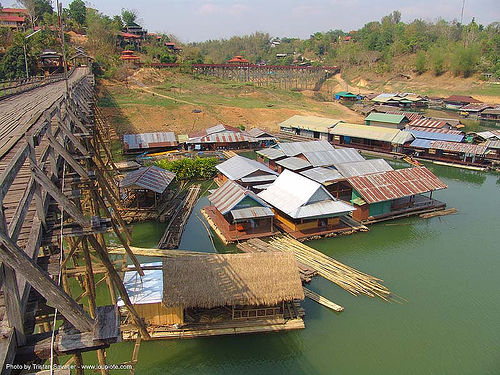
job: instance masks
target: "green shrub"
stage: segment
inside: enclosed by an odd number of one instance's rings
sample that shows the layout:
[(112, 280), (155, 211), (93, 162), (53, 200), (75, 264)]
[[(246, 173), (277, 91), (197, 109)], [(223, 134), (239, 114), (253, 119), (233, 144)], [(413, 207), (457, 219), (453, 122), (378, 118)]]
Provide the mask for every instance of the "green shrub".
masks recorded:
[(186, 180), (207, 179), (212, 178), (216, 175), (217, 171), (215, 167), (218, 163), (218, 159), (214, 157), (206, 158), (200, 158), (198, 157), (193, 159), (187, 158), (172, 161), (164, 159), (156, 161), (154, 164), (159, 167), (170, 171), (176, 173), (176, 178), (180, 180)]

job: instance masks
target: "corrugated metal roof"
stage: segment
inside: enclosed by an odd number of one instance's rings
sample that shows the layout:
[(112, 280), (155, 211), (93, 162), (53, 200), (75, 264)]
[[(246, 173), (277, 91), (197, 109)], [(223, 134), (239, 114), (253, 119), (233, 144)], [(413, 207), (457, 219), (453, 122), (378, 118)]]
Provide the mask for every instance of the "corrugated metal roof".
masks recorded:
[(344, 136), (374, 140), (394, 143), (397, 144), (403, 144), (414, 139), (411, 133), (402, 130), (384, 127), (368, 125), (364, 125), (345, 123), (340, 123), (332, 129), (329, 132), (334, 135)]
[(319, 183), (324, 184), (328, 182), (331, 182), (346, 179), (336, 170), (331, 168), (318, 167), (310, 169), (300, 172), (300, 174), (309, 178)]
[(228, 131), (222, 131), (220, 132), (213, 133), (200, 137), (190, 138), (187, 143), (226, 143), (249, 142), (256, 142), (255, 138), (254, 138), (247, 134), (242, 132)]
[(488, 140), (490, 141), (486, 141), (484, 145), (489, 149), (500, 149), (500, 140)]
[(319, 183), (301, 175), (288, 170), (285, 170), (267, 189), (257, 194), (268, 203), (293, 218), (308, 218), (320, 216), (330, 216), (346, 214), (353, 211), (353, 207), (332, 197), (330, 193)]
[(251, 136), (255, 138), (276, 138), (271, 134), (258, 128), (253, 128), (247, 131), (247, 133)]
[(155, 132), (153, 133), (129, 134), (123, 135), (123, 142), (126, 149), (143, 149), (159, 147), (174, 147), (178, 144), (174, 132)]
[[(137, 271), (126, 271), (124, 275), (123, 282), (126, 290), (133, 305), (156, 303), (161, 303), (163, 296), (163, 279), (162, 262), (153, 262), (151, 263), (140, 264), (144, 267), (150, 267), (155, 266), (160, 268), (152, 270), (144, 269), (144, 276), (140, 276)], [(123, 301), (120, 297), (117, 302), (117, 306), (125, 306)]]
[(432, 140), (424, 139), (416, 139), (408, 146), (418, 148), (429, 149), (432, 142)]
[(464, 135), (463, 131), (445, 128), (432, 128), (420, 127), (410, 126), (406, 126), (407, 131), (413, 130), (420, 131), (436, 133), (450, 134), (459, 135)]
[(384, 159), (371, 159), (357, 162), (344, 163), (336, 166), (337, 170), (346, 178), (382, 172), (394, 170)]
[(230, 211), (247, 196), (251, 198), (263, 206), (267, 206), (267, 204), (252, 191), (245, 188), (233, 181), (229, 180), (222, 185), (212, 194), (208, 198), (212, 204), (214, 206), (224, 215)]
[(256, 153), (270, 160), (275, 160), (286, 156), (284, 152), (280, 149), (276, 148), (267, 148), (260, 150), (256, 151)]
[(365, 160), (358, 151), (352, 148), (346, 148), (344, 149), (335, 149), (328, 151), (311, 152), (307, 152), (303, 153), (307, 160), (315, 167), (336, 165), (341, 163), (359, 161)]
[(460, 108), (460, 110), (470, 112), (480, 112), (484, 110), (489, 108), (493, 108), (493, 107), (487, 104), (481, 103), (471, 103)]
[(422, 139), (437, 140), (456, 142), (461, 142), (464, 138), (464, 134), (458, 134), (439, 132), (426, 131), (411, 129), (407, 130), (416, 138)]
[(495, 138), (500, 139), (500, 131), (498, 130), (493, 130), (489, 131), (477, 132), (476, 135), (486, 140), (489, 139)]
[(236, 155), (220, 164), (218, 164), (215, 168), (231, 180), (238, 180), (251, 174), (259, 171), (272, 175), (278, 175), (278, 173), (274, 171), (264, 164), (252, 159), (246, 158), (240, 155)]
[(295, 115), (290, 118), (284, 121), (279, 124), (280, 127), (300, 129), (304, 129), (319, 132), (328, 133), (328, 129), (332, 127), (340, 122), (340, 120), (320, 117), (314, 116), (309, 116)]
[(120, 185), (121, 188), (135, 187), (147, 189), (160, 194), (164, 192), (176, 175), (175, 173), (165, 170), (156, 166), (148, 166), (129, 173), (121, 180)]
[(362, 197), (368, 204), (386, 201), (447, 188), (443, 182), (425, 167), (417, 167), (390, 171), (362, 176), (352, 177), (347, 180)]
[(273, 217), (274, 215), (273, 211), (268, 207), (251, 207), (247, 208), (232, 210), (231, 213), (235, 221), (242, 220), (246, 220), (256, 218), (260, 218)]
[(179, 143), (185, 143), (189, 140), (189, 136), (186, 134), (179, 134), (177, 137)]
[(411, 122), (411, 121), (423, 118), (423, 115), (422, 115), (418, 113), (411, 112), (395, 111), (389, 110), (384, 113), (393, 114), (405, 115)]
[(252, 188), (252, 189), (257, 190), (264, 190), (268, 188), (271, 184), (272, 183), (267, 183), (265, 184), (254, 185)]
[(293, 142), (279, 143), (278, 146), (285, 154), (287, 156), (295, 156), (301, 154), (305, 152), (310, 152), (325, 151), (334, 150), (334, 148), (328, 141), (324, 140), (314, 141)]
[(386, 123), (397, 124), (401, 123), (405, 118), (405, 115), (384, 113), (372, 112), (365, 118), (365, 120), (370, 121), (382, 122)]
[(481, 145), (477, 145), (466, 143), (449, 142), (443, 141), (433, 141), (430, 146), (430, 148), (439, 150), (456, 152), (472, 154), (479, 155), (484, 155), (486, 151), (486, 147)]
[(407, 125), (409, 126), (416, 127), (435, 128), (439, 129), (442, 128), (447, 127), (447, 123), (446, 121), (430, 119), (428, 118), (420, 118), (422, 119), (417, 119), (412, 121)]
[(307, 168), (312, 166), (309, 162), (300, 158), (296, 157), (289, 157), (275, 162), (279, 165), (287, 169), (295, 171), (301, 169)]
[(241, 181), (245, 183), (263, 182), (270, 181), (270, 182), (274, 181), (277, 177), (277, 175), (265, 174), (267, 175), (262, 175), (246, 177), (241, 178)]

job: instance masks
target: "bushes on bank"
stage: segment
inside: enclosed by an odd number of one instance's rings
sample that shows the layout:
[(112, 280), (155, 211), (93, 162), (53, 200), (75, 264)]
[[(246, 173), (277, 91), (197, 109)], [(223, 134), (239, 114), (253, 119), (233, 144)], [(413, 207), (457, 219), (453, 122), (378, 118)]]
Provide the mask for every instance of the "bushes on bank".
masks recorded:
[(156, 161), (154, 164), (159, 167), (176, 173), (176, 178), (180, 180), (184, 180), (207, 179), (212, 178), (216, 175), (217, 171), (215, 167), (218, 163), (218, 159), (214, 157), (208, 158), (193, 158), (195, 159), (186, 158), (172, 161), (164, 159)]

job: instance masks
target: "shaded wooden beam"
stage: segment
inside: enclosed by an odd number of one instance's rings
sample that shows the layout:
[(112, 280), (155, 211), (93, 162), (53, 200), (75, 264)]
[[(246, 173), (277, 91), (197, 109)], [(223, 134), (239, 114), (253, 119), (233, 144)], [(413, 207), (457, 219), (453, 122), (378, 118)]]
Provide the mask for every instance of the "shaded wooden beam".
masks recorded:
[(69, 296), (50, 278), (48, 274), (44, 271), (19, 247), (9, 238), (4, 234), (0, 232), (0, 260), (24, 276), (27, 282), (41, 294), (46, 299), (49, 304), (58, 309), (61, 313), (74, 327), (82, 332), (92, 330), (94, 322), (74, 300)]

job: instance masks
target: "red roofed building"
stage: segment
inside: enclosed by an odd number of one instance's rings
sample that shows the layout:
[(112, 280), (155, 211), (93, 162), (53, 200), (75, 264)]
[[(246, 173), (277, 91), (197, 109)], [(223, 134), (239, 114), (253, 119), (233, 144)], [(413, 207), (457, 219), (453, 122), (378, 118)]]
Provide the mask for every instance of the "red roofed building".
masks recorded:
[(24, 28), (26, 21), (26, 17), (28, 13), (26, 9), (8, 8), (0, 9), (0, 27), (6, 27), (14, 29)]
[(128, 50), (124, 50), (121, 55), (119, 59), (125, 62), (129, 62), (133, 64), (139, 64), (140, 62), (140, 57), (134, 54), (134, 51)]
[(451, 95), (443, 100), (447, 108), (454, 109), (458, 109), (463, 106), (466, 105), (473, 103), (482, 103), (482, 102), (470, 96), (456, 95)]
[(230, 61), (229, 59), (228, 63), (233, 64), (249, 64), (249, 60), (246, 59), (241, 56), (237, 55), (238, 56), (234, 56)]

